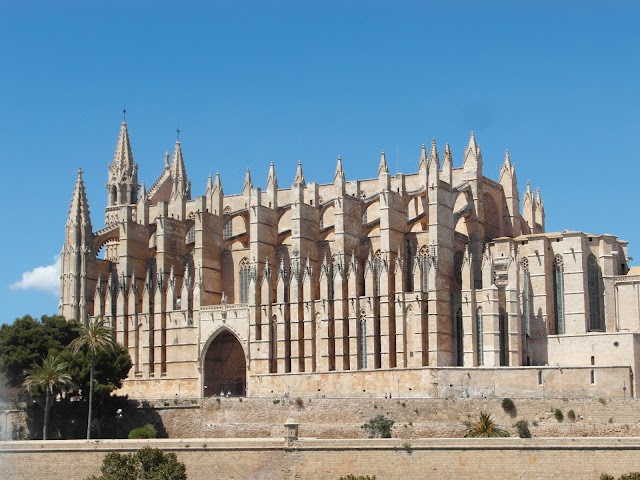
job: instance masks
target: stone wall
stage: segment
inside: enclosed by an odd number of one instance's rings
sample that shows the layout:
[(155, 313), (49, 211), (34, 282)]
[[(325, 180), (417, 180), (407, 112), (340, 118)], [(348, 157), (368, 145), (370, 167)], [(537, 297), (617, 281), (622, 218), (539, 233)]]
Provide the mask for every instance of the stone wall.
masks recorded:
[(78, 480), (99, 472), (99, 466), (106, 453), (113, 451), (128, 452), (147, 446), (157, 447), (167, 452), (175, 452), (179, 460), (185, 463), (190, 480), (217, 478), (224, 479), (234, 478), (268, 480), (273, 479), (293, 480), (306, 478), (335, 480), (344, 475), (376, 475), (379, 480), (417, 478), (457, 479), (462, 478), (487, 479), (503, 478), (570, 479), (598, 479), (603, 472), (615, 475), (640, 470), (640, 439), (582, 439), (424, 439), (405, 442), (393, 439), (355, 440), (334, 440), (300, 439), (287, 446), (283, 439), (221, 440), (195, 438), (186, 440), (112, 441), (92, 442), (78, 441), (20, 442), (0, 443), (0, 462), (5, 480), (40, 480), (46, 471), (48, 479)]

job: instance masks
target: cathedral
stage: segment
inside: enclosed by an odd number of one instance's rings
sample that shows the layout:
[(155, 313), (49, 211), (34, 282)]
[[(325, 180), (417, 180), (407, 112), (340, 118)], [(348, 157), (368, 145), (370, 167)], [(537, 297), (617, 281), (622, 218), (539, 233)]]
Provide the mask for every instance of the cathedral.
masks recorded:
[(206, 397), (215, 395), (256, 396), (370, 396), (466, 398), (471, 396), (554, 397), (636, 397), (640, 364), (640, 273), (628, 268), (627, 243), (609, 234), (598, 235), (574, 231), (545, 233), (545, 208), (539, 189), (519, 192), (514, 165), (507, 150), (496, 181), (485, 176), (481, 149), (472, 132), (458, 167), (448, 144), (440, 152), (434, 140), (417, 155), (417, 173), (391, 175), (382, 151), (374, 179), (348, 180), (339, 156), (331, 184), (308, 181), (299, 162), (292, 183), (281, 189), (273, 162), (263, 189), (255, 185), (247, 169), (242, 191), (225, 195), (220, 175), (209, 176), (204, 193), (193, 198), (179, 138), (171, 156), (165, 153), (163, 170), (149, 189), (139, 181), (127, 127), (123, 120), (107, 176), (107, 203), (103, 227), (94, 229), (80, 169), (78, 173), (65, 230), (59, 313), (69, 319), (107, 318), (116, 340), (130, 352), (133, 366), (122, 390), (134, 398)]

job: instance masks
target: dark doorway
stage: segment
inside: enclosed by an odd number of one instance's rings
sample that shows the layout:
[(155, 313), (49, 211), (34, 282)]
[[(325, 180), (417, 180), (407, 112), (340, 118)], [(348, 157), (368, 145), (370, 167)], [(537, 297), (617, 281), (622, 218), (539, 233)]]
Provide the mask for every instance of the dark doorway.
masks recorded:
[(204, 364), (204, 396), (206, 397), (230, 392), (234, 396), (245, 396), (246, 392), (246, 365), (244, 352), (240, 343), (234, 335), (227, 331), (222, 331), (211, 343), (206, 354)]

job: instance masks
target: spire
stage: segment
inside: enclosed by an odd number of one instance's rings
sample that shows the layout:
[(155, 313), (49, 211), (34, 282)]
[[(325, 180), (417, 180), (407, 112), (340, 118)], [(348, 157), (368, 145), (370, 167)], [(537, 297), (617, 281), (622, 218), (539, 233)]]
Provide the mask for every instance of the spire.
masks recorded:
[(91, 232), (91, 227), (89, 207), (82, 175), (83, 171), (80, 167), (77, 171), (77, 177), (72, 197), (68, 216), (67, 225), (79, 225), (83, 227), (89, 226), (89, 232)]
[(469, 141), (464, 153), (464, 159), (463, 164), (467, 164), (467, 160), (471, 159), (477, 162), (480, 162), (481, 154), (480, 147), (477, 145), (475, 137), (474, 132), (471, 131)]
[(421, 152), (419, 162), (419, 170), (423, 168), (426, 169), (428, 158), (427, 160), (426, 145), (422, 144)]
[(126, 170), (133, 167), (134, 163), (126, 121), (123, 119), (121, 125), (114, 156), (113, 165)]
[(536, 202), (537, 205), (541, 205), (542, 203), (540, 189), (540, 187), (537, 187), (536, 190), (536, 194), (535, 198)]
[(170, 168), (169, 157), (169, 152), (164, 152), (164, 166), (165, 170), (169, 169)]
[(525, 195), (532, 196), (532, 194), (530, 182), (531, 181), (527, 180), (526, 190), (525, 191)]
[(305, 186), (305, 180), (304, 175), (302, 169), (302, 165), (301, 161), (298, 161), (294, 183), (295, 185), (304, 186)]
[(246, 169), (246, 170), (244, 182), (243, 187), (243, 194), (247, 195), (253, 186), (249, 168)]
[(343, 181), (345, 180), (345, 176), (343, 168), (341, 155), (338, 155), (336, 169), (334, 175), (334, 183), (339, 180)]
[(173, 180), (172, 198), (178, 197), (189, 198), (190, 196), (190, 190), (186, 170), (184, 163), (180, 140), (177, 140), (174, 149), (172, 161), (170, 168), (171, 176)]
[(266, 187), (267, 187), (268, 190), (270, 187), (277, 191), (278, 188), (277, 180), (276, 176), (274, 163), (275, 162), (271, 161), (269, 169)]
[(388, 174), (389, 173), (387, 164), (386, 160), (386, 156), (384, 150), (382, 150), (380, 160), (378, 171), (378, 175), (384, 174)]
[(147, 192), (146, 187), (144, 182), (143, 182), (140, 187), (138, 199), (138, 203), (143, 202), (147, 200)]
[(516, 179), (515, 166), (511, 163), (510, 156), (508, 148), (505, 153), (504, 161), (500, 170), (499, 181), (500, 183), (504, 175), (508, 175), (515, 183)]
[(446, 182), (451, 185), (452, 183), (452, 177), (453, 163), (451, 150), (449, 144), (445, 144), (442, 166), (442, 180)]
[(429, 169), (433, 161), (434, 162), (435, 162), (434, 166), (438, 166), (436, 167), (439, 168), (439, 156), (438, 152), (435, 138), (432, 139), (431, 147), (429, 155), (428, 163), (428, 167)]
[(222, 196), (223, 194), (222, 184), (221, 181), (221, 177), (218, 171), (217, 170), (215, 178), (215, 181), (213, 185), (213, 192), (218, 192), (218, 190)]
[(212, 175), (213, 174), (209, 173), (206, 187), (205, 192), (206, 195), (210, 195), (212, 193), (213, 189), (213, 182)]

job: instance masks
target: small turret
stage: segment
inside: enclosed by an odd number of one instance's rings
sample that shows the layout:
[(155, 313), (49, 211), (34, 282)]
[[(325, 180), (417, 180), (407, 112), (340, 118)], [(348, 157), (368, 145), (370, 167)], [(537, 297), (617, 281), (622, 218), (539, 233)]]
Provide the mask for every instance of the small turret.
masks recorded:
[(519, 213), (520, 209), (519, 194), (517, 187), (517, 181), (515, 168), (510, 159), (509, 151), (506, 150), (503, 164), (500, 170), (499, 182), (502, 187), (505, 194), (505, 199), (509, 216), (509, 228), (505, 231), (505, 235), (512, 236), (516, 236), (520, 235), (520, 228)]
[(474, 178), (479, 180), (482, 176), (482, 158), (480, 146), (476, 142), (474, 132), (471, 132), (468, 144), (464, 151), (463, 169), (465, 173), (465, 178), (469, 179)]
[(243, 190), (242, 188), (243, 195), (248, 197), (253, 187), (251, 176), (249, 167), (246, 170), (245, 177), (243, 185)]
[(420, 157), (419, 162), (418, 170), (420, 174), (426, 174), (427, 164), (428, 161), (426, 149), (426, 145), (422, 144)]

